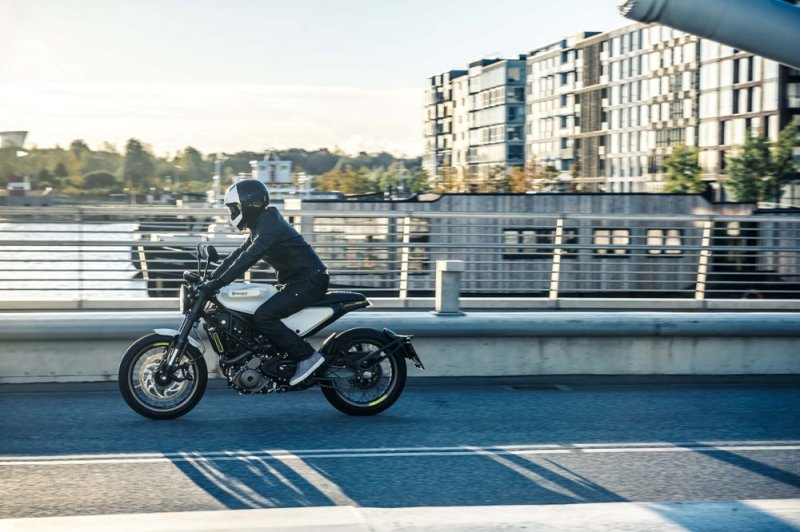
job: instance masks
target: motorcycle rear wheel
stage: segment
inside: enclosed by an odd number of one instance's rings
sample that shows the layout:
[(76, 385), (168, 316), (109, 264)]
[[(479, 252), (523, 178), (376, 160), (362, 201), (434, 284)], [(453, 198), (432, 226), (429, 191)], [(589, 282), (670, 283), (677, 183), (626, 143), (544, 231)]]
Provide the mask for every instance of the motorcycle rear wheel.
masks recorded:
[(140, 415), (153, 419), (173, 419), (184, 415), (193, 409), (202, 397), (207, 385), (208, 373), (207, 366), (200, 352), (194, 346), (188, 345), (178, 363), (180, 369), (176, 370), (179, 379), (162, 386), (157, 383), (155, 375), (160, 364), (166, 357), (173, 338), (165, 335), (151, 334), (140, 339), (128, 348), (120, 364), (118, 382), (121, 395), (129, 406)]
[[(343, 378), (334, 378), (322, 383), (322, 392), (332, 406), (344, 413), (355, 416), (364, 416), (375, 415), (386, 410), (396, 402), (403, 390), (406, 382), (407, 372), (405, 359), (401, 352), (395, 352), (387, 356), (366, 375), (362, 372), (356, 371), (356, 375)], [(389, 344), (390, 340), (383, 334), (376, 330), (363, 328), (347, 331), (340, 336), (330, 350), (333, 359), (330, 365), (355, 369), (352, 364), (352, 359)]]

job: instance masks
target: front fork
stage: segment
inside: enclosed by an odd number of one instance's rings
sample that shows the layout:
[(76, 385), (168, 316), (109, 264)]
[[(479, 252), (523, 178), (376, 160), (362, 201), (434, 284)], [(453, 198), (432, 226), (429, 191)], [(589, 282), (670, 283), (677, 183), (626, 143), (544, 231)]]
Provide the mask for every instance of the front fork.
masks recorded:
[(170, 353), (161, 368), (162, 372), (167, 375), (171, 375), (175, 369), (178, 361), (187, 347), (189, 335), (193, 326), (196, 322), (205, 303), (205, 298), (202, 293), (194, 303), (190, 311), (185, 315), (182, 323), (179, 329), (179, 334), (175, 338)]
[(186, 315), (179, 330), (179, 335), (175, 338), (169, 355), (162, 369), (167, 373), (171, 373), (174, 369), (177, 362), (180, 358), (188, 343), (188, 336), (192, 326), (192, 320), (190, 320), (188, 315)]

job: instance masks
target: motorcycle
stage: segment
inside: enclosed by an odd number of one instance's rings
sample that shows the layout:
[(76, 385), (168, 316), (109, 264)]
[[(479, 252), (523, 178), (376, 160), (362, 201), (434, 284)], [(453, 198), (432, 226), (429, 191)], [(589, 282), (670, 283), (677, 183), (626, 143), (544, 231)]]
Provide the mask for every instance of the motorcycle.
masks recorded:
[[(301, 391), (317, 385), (331, 405), (342, 412), (356, 416), (376, 415), (392, 406), (403, 391), (407, 379), (406, 358), (420, 369), (425, 369), (411, 342), (412, 336), (398, 334), (388, 329), (357, 328), (329, 335), (319, 350), (327, 360), (313, 375), (295, 386), (288, 384), (296, 370), (296, 363), (261, 334), (253, 323), (253, 313), (278, 290), (267, 284), (232, 283), (215, 293), (201, 288), (208, 275), (209, 265), (220, 257), (212, 245), (200, 243), (197, 247), (197, 272), (185, 272), (180, 289), (179, 308), (184, 317), (179, 330), (163, 328), (139, 339), (128, 348), (120, 364), (118, 384), (123, 398), (134, 411), (146, 417), (156, 419), (174, 419), (191, 411), (201, 399), (207, 386), (208, 372), (204, 355), (204, 343), (191, 333), (201, 325), (218, 360), (220, 370), (230, 387), (242, 394)], [(372, 305), (363, 294), (342, 291), (328, 293), (314, 304), (281, 321), (303, 338), (313, 335), (351, 311)]]

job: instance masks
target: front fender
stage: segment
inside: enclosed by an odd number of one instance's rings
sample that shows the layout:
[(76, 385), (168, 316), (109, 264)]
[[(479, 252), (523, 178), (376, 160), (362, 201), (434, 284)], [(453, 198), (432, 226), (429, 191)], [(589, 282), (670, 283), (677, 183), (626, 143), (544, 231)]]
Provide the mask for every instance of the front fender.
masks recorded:
[[(175, 337), (181, 333), (178, 330), (165, 328), (161, 328), (159, 329), (154, 329), (155, 333), (166, 336)], [(205, 348), (204, 344), (193, 337), (189, 336), (188, 340), (191, 345), (195, 347), (204, 354)]]

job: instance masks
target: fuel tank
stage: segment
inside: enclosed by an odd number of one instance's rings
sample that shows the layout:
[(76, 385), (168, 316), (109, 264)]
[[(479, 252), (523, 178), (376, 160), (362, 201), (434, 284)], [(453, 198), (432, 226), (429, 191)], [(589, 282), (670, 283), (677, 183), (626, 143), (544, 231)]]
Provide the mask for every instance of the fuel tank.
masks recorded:
[[(241, 283), (231, 283), (221, 289), (217, 296), (217, 300), (225, 307), (232, 310), (252, 315), (262, 304), (275, 295), (277, 291), (273, 286), (265, 284)], [(329, 306), (310, 306), (282, 320), (283, 323), (297, 334), (303, 336), (331, 317), (335, 311)]]
[(625, 17), (645, 23), (657, 23), (709, 39), (777, 61), (800, 70), (800, 6), (780, 0), (618, 0), (619, 11)]

